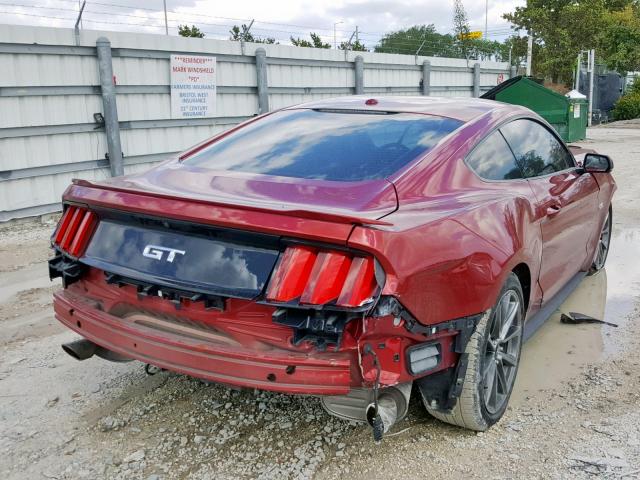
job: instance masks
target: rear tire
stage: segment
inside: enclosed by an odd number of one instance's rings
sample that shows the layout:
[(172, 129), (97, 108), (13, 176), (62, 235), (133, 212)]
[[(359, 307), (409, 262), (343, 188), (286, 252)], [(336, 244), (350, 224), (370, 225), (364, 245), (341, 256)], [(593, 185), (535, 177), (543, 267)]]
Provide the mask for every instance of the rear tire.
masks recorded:
[(444, 412), (433, 409), (425, 402), (425, 407), (430, 414), (441, 421), (476, 431), (485, 431), (502, 417), (507, 407), (519, 365), (522, 343), (524, 312), (524, 303), (522, 289), (519, 281), (515, 273), (510, 273), (498, 297), (498, 301), (489, 313), (485, 314), (477, 326), (467, 345), (465, 352), (468, 356), (468, 364), (461, 395), (451, 412)]

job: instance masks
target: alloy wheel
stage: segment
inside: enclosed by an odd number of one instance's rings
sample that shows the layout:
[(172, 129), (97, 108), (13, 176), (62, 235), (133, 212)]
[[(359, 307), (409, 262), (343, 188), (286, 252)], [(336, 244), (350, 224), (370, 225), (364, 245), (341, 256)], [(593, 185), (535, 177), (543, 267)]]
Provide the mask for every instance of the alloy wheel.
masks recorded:
[(503, 295), (497, 305), (493, 315), (483, 359), (482, 374), (482, 383), (484, 406), (490, 414), (494, 414), (502, 409), (508, 399), (515, 380), (520, 353), (522, 337), (522, 312), (520, 299), (515, 290), (507, 290)]
[(599, 240), (598, 244), (597, 249), (594, 265), (595, 270), (599, 270), (603, 268), (606, 260), (610, 242), (611, 225), (610, 224), (610, 214), (608, 213), (603, 226)]

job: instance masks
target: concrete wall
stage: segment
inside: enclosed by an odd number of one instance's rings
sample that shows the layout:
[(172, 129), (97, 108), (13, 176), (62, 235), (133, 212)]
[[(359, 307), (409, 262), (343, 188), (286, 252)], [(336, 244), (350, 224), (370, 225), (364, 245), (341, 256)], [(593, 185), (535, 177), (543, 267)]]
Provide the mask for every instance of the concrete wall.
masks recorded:
[[(269, 106), (271, 110), (306, 101), (355, 93), (355, 57), (360, 54), (364, 61), (364, 94), (420, 95), (424, 60), (430, 61), (429, 94), (439, 96), (471, 96), (473, 92), (473, 61), (455, 59), (305, 48), (157, 35), (83, 30), (77, 38), (71, 29), (0, 25), (0, 221), (51, 212), (59, 209), (60, 196), (72, 178), (101, 179), (109, 176), (105, 131), (94, 122), (93, 114), (103, 111), (95, 41), (103, 35), (111, 41), (121, 141), (126, 174), (144, 170), (170, 153), (178, 152), (259, 112), (255, 52), (258, 47), (266, 50)], [(202, 119), (170, 119), (169, 56), (173, 53), (209, 54), (217, 56), (217, 117)], [(480, 62), (479, 86), (481, 93), (497, 84), (499, 74), (508, 79), (509, 69), (506, 63)]]

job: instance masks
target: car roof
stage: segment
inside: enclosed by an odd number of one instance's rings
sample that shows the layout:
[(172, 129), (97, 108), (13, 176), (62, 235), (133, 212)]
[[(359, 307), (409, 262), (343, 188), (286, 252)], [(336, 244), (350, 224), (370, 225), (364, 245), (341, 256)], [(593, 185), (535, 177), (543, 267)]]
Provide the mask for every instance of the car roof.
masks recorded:
[[(495, 101), (472, 98), (456, 98), (421, 96), (388, 96), (366, 95), (356, 95), (320, 100), (296, 105), (286, 108), (291, 109), (305, 108), (313, 109), (365, 110), (374, 111), (408, 112), (447, 117), (466, 122), (495, 110), (502, 110), (506, 112), (530, 112), (522, 107)], [(375, 104), (370, 101), (368, 105), (366, 100), (376, 100)]]

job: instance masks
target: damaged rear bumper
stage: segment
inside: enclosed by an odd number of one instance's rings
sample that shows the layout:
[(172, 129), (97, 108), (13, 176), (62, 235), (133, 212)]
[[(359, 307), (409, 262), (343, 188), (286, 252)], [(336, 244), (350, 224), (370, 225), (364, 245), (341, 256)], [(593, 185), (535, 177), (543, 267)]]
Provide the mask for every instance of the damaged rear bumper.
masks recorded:
[(124, 356), (170, 370), (211, 381), (230, 385), (297, 394), (326, 395), (339, 395), (349, 393), (352, 380), (352, 356), (345, 352), (327, 352), (320, 354), (298, 353), (275, 348), (263, 351), (249, 350), (218, 344), (139, 325), (124, 318), (117, 317), (96, 308), (80, 296), (67, 289), (54, 293), (54, 308), (56, 318), (67, 327), (100, 346)]

